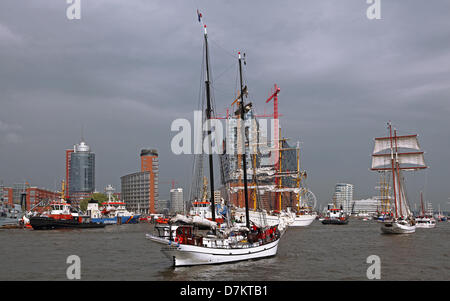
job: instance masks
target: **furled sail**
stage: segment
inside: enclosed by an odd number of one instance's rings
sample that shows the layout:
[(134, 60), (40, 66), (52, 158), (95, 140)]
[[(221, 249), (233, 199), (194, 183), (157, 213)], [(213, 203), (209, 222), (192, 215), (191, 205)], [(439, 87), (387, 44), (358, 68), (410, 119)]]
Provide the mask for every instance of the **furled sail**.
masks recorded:
[(417, 135), (407, 135), (409, 136), (405, 136), (389, 137), (375, 138), (375, 143), (373, 153), (374, 154), (390, 149), (391, 149), (391, 138), (392, 140), (392, 146), (394, 147), (401, 148), (405, 148), (417, 150), (421, 150), (418, 142)]
[(396, 197), (398, 203), (397, 206), (397, 210), (398, 216), (405, 217), (405, 218), (412, 215), (411, 211), (410, 211), (405, 190), (404, 189), (403, 177), (400, 171), (401, 184), (403, 185), (397, 186)]

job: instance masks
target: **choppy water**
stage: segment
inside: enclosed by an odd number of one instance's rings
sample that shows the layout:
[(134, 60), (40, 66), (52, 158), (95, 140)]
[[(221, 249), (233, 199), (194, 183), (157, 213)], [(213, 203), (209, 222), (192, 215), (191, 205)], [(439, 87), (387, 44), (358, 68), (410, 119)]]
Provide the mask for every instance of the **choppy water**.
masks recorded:
[(417, 229), (415, 234), (407, 235), (380, 235), (380, 225), (373, 221), (350, 220), (349, 225), (323, 225), (318, 221), (305, 228), (289, 228), (282, 238), (277, 256), (272, 258), (221, 265), (172, 268), (171, 263), (160, 251), (160, 246), (145, 239), (145, 233), (151, 232), (151, 225), (147, 224), (108, 226), (103, 229), (87, 229), (38, 231), (17, 229), (13, 230), (0, 230), (0, 280), (65, 280), (68, 266), (66, 260), (69, 255), (78, 255), (81, 260), (81, 280), (274, 280), (367, 280), (366, 272), (370, 264), (366, 263), (366, 258), (371, 255), (378, 255), (381, 260), (381, 280), (450, 280), (450, 223), (440, 222), (435, 229)]

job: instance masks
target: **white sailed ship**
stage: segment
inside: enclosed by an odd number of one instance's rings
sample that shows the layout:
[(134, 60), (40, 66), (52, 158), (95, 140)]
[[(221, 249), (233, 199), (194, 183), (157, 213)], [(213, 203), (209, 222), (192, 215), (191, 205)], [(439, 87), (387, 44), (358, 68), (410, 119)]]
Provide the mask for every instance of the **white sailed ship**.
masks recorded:
[[(232, 225), (229, 217), (225, 227), (213, 227), (207, 233), (203, 233), (192, 225), (160, 225), (156, 228), (158, 235), (147, 234), (146, 237), (152, 241), (163, 245), (162, 251), (172, 262), (174, 266), (186, 266), (225, 263), (268, 257), (276, 255), (279, 242), (282, 234), (277, 226), (267, 227), (258, 227), (250, 224), (248, 205), (246, 156), (244, 152), (242, 159), (244, 174), (246, 221), (246, 227), (237, 227)], [(206, 76), (205, 85), (207, 127), (210, 131), (213, 108), (211, 106), (210, 76), (207, 31), (204, 25), (204, 36)], [(212, 142), (211, 135), (208, 135), (208, 144), (209, 150), (208, 155), (210, 176), (209, 181), (210, 187), (212, 223), (215, 223), (214, 180)], [(245, 108), (244, 101), (244, 88), (242, 78), (242, 58), (239, 52), (239, 62), (241, 96), (239, 105), (241, 117), (244, 121)], [(199, 22), (202, 14), (198, 13)]]
[(388, 122), (389, 137), (375, 138), (375, 144), (372, 156), (372, 163), (371, 170), (382, 172), (390, 172), (394, 196), (393, 217), (383, 222), (381, 228), (382, 233), (391, 234), (405, 234), (414, 233), (416, 229), (416, 222), (409, 208), (408, 202), (404, 186), (404, 182), (403, 171), (419, 170), (427, 168), (425, 164), (423, 152), (420, 149), (419, 143), (416, 135), (397, 136), (397, 131), (392, 132), (392, 125)]
[(436, 225), (436, 221), (433, 216), (433, 212), (431, 206), (427, 206), (427, 210), (425, 210), (425, 208), (423, 200), (423, 195), (421, 191), (421, 215), (417, 216), (415, 220), (416, 220), (416, 227), (419, 228), (434, 228)]

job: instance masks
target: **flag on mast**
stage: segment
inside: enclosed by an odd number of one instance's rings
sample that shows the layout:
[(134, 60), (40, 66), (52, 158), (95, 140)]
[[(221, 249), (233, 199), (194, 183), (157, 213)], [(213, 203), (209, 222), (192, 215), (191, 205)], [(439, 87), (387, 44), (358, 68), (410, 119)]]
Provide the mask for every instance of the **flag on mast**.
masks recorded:
[(202, 14), (200, 13), (198, 9), (197, 8), (198, 21), (201, 22)]

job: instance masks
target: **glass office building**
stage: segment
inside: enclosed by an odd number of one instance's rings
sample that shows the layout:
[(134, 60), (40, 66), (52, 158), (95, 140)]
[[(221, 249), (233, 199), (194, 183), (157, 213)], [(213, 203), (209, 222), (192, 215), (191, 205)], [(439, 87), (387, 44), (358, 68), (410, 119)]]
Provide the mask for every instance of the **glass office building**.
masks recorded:
[(82, 193), (90, 193), (94, 192), (95, 188), (95, 154), (90, 151), (90, 147), (82, 140), (80, 143), (74, 146), (74, 151), (70, 155), (70, 171), (69, 169), (70, 179), (69, 192), (71, 196), (75, 194)]

